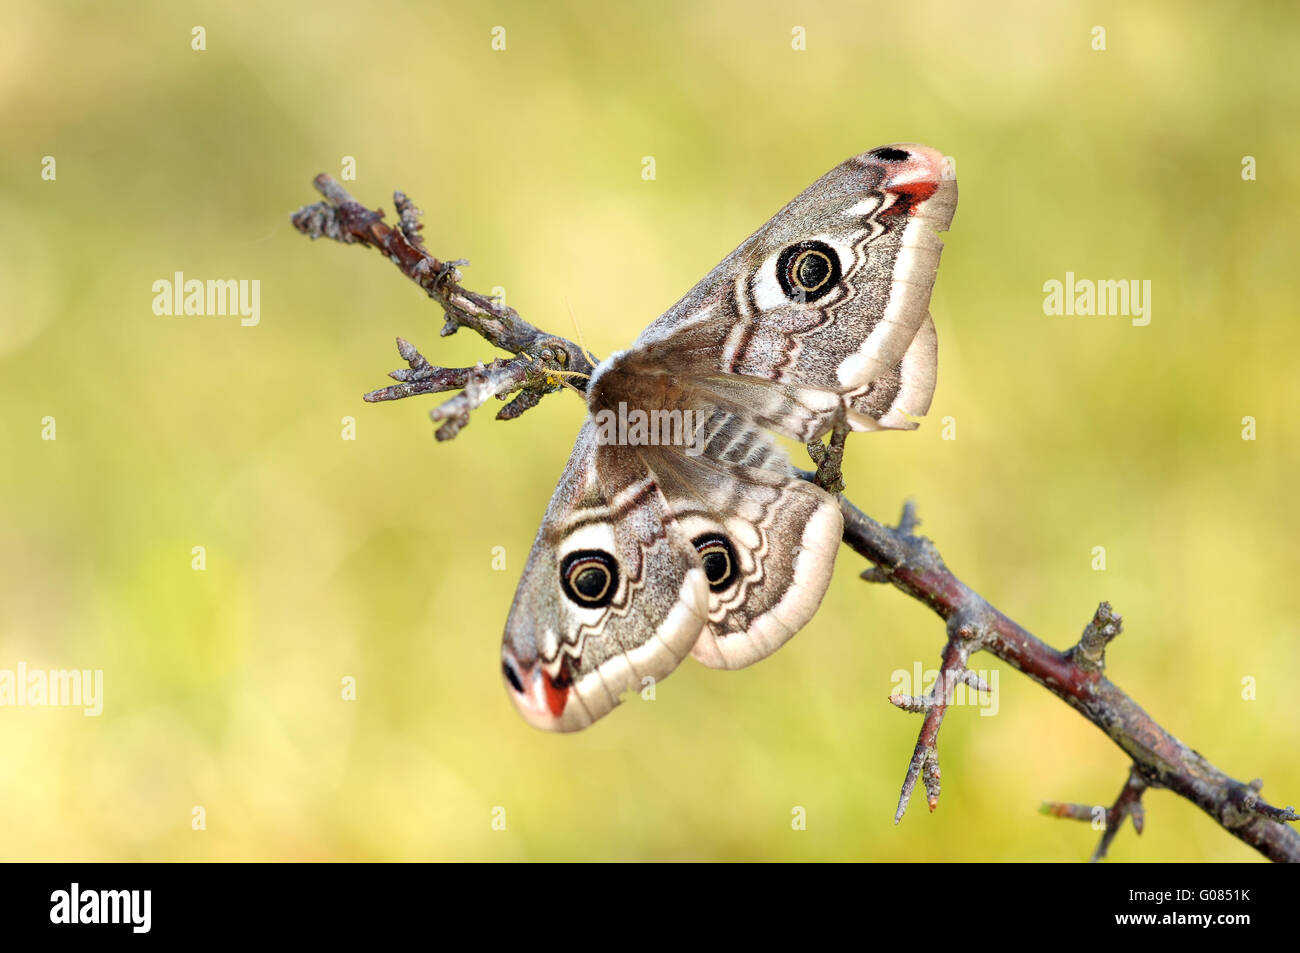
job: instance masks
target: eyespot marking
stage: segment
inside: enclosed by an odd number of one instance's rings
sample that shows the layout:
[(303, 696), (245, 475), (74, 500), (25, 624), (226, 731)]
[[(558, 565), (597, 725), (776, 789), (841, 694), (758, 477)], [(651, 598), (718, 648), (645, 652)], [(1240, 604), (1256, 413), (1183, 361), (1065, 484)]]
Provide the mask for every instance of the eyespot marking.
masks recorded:
[(693, 543), (702, 559), (707, 581), (711, 591), (718, 592), (727, 588), (734, 582), (737, 575), (737, 562), (732, 544), (724, 535), (709, 533), (696, 538)]
[(618, 587), (618, 566), (612, 555), (602, 550), (580, 550), (570, 554), (564, 559), (560, 568), (561, 591), (572, 601), (583, 608), (602, 608), (611, 601)]
[(806, 241), (789, 246), (782, 251), (776, 263), (776, 274), (783, 293), (794, 302), (805, 303), (818, 300), (833, 291), (842, 276), (838, 253), (831, 246), (819, 241)]

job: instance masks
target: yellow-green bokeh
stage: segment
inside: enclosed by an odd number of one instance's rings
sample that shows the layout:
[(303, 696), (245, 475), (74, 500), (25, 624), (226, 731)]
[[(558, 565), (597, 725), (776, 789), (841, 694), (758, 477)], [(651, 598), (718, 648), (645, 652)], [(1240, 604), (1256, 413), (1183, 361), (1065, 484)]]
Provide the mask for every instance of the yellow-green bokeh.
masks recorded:
[[(1103, 597), (1125, 615), (1126, 632), (1109, 651), (1110, 675), (1176, 735), (1278, 804), (1300, 800), (1293, 680), (1300, 665), (1296, 532), (1300, 527), (1295, 230), (1298, 13), (1288, 4), (675, 3), (538, 5), (397, 3), (105, 4), (21, 0), (0, 12), (0, 488), (0, 664), (105, 670), (105, 712), (0, 708), (0, 857), (8, 859), (1084, 859), (1097, 835), (1035, 813), (1041, 799), (1110, 802), (1128, 770), (1120, 750), (1056, 698), (1001, 665), (997, 717), (955, 708), (942, 731), (943, 803), (890, 822), (919, 721), (886, 705), (892, 671), (936, 663), (944, 631), (923, 606), (856, 579), (861, 563), (846, 551), (817, 618), (775, 657), (737, 674), (685, 663), (649, 704), (634, 700), (580, 736), (543, 736), (516, 716), (500, 684), (499, 637), (521, 566), (583, 413), (572, 395), (553, 396), (517, 423), (478, 416), (454, 443), (434, 443), (427, 398), (374, 406), (358, 399), (400, 363), (391, 340), (401, 334), (437, 363), (460, 365), (495, 356), (469, 332), (441, 340), (438, 311), (375, 252), (301, 238), (287, 215), (315, 198), (310, 178), (356, 157), (355, 195), (390, 211), (398, 187), (424, 208), (431, 251), (472, 260), (465, 281), (563, 334), (573, 313), (596, 354), (617, 350), (794, 194), (846, 156), (894, 140), (924, 141), (956, 157), (962, 195), (933, 300), (942, 356), (934, 409), (920, 431), (853, 438), (846, 471), (853, 500), (885, 519), (910, 495), (952, 568), (1049, 643), (1069, 645)], [(1256, 859), (1186, 801), (1151, 793), (1145, 835), (1117, 838), (1113, 859)], [(261, 322), (154, 315), (151, 284), (174, 274), (261, 281)], [(1152, 321), (1043, 315), (1043, 282), (1066, 275), (1152, 281)], [(340, 700), (342, 677), (357, 678), (358, 700)], [(806, 807), (807, 831), (791, 830), (792, 807)], [(206, 546), (207, 571), (191, 569), (193, 546)], [(190, 830), (193, 806), (206, 808), (207, 830)], [(806, 27), (807, 50), (791, 50), (792, 27)], [(356, 417), (357, 440), (340, 439), (343, 417)], [(1242, 181), (1245, 155), (1257, 158), (1258, 180)], [(206, 28), (206, 51), (191, 50), (193, 26)], [(507, 50), (490, 49), (496, 25), (506, 26)], [(40, 178), (45, 155), (57, 159), (57, 180)]]

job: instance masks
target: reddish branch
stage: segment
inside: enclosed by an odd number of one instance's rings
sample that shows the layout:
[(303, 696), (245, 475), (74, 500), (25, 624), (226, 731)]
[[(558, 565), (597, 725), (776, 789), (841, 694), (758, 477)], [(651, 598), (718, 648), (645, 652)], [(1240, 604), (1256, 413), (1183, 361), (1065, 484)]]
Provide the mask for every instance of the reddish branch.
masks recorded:
[(1050, 816), (1094, 822), (1100, 820), (1103, 833), (1100, 842), (1091, 859), (1094, 863), (1104, 858), (1110, 845), (1126, 818), (1131, 818), (1136, 833), (1141, 834), (1145, 824), (1145, 812), (1141, 799), (1149, 785), (1135, 764), (1131, 769), (1124, 787), (1111, 807), (1103, 810), (1100, 806), (1058, 802), (1045, 802), (1040, 811)]
[(977, 674), (965, 667), (973, 647), (977, 647), (975, 628), (966, 622), (950, 627), (950, 637), (944, 651), (938, 677), (932, 690), (924, 696), (892, 695), (888, 701), (905, 711), (924, 713), (925, 717), (901, 792), (894, 820), (896, 824), (901, 820), (909, 804), (917, 780), (922, 778), (927, 794), (927, 801), (931, 812), (937, 808), (941, 786), (941, 774), (938, 761), (937, 736), (948, 706), (952, 703), (956, 686), (961, 683), (979, 692), (988, 692), (989, 688)]
[[(987, 602), (948, 570), (931, 541), (913, 534), (910, 504), (898, 529), (883, 527), (841, 497), (845, 521), (845, 544), (875, 564), (867, 578), (888, 582), (927, 605), (948, 622), (948, 628), (972, 650), (987, 651), (1034, 679), (1106, 733), (1133, 760), (1133, 769), (1146, 787), (1165, 787), (1195, 803), (1226, 830), (1273, 860), (1300, 862), (1300, 834), (1282, 822), (1300, 819), (1291, 808), (1278, 809), (1259, 799), (1259, 783), (1244, 784), (1227, 775), (1164, 729), (1129, 696), (1103, 675), (1105, 643), (1119, 632), (1119, 619), (1104, 602), (1086, 628), (1079, 644), (1063, 653), (1050, 647)], [(918, 748), (927, 743), (926, 730), (936, 736), (944, 708), (937, 706), (929, 711)], [(943, 660), (948, 664), (953, 642), (952, 636)]]
[[(976, 651), (987, 651), (1043, 685), (1107, 734), (1132, 761), (1129, 777), (1116, 802), (1105, 811), (1104, 833), (1093, 859), (1101, 859), (1126, 817), (1140, 833), (1144, 818), (1141, 798), (1148, 788), (1166, 788), (1193, 802), (1230, 833), (1275, 861), (1300, 861), (1300, 835), (1285, 822), (1300, 820), (1294, 810), (1273, 807), (1258, 797), (1263, 782), (1242, 783), (1224, 773), (1164, 729), (1132, 699), (1104, 676), (1106, 645), (1122, 631), (1122, 620), (1103, 602), (1075, 646), (1064, 652), (1053, 649), (988, 603), (948, 570), (931, 541), (915, 534), (915, 510), (909, 502), (897, 527), (882, 526), (841, 496), (845, 544), (874, 564), (861, 575), (869, 581), (888, 582), (933, 609), (948, 625), (938, 682), (928, 694), (918, 697), (899, 695), (890, 698), (896, 706), (925, 715), (902, 790), (895, 821), (902, 818), (918, 780), (923, 783), (931, 811), (936, 807), (941, 789), (937, 737), (957, 683), (981, 692), (988, 689), (966, 666)], [(496, 416), (502, 420), (518, 416), (568, 379), (581, 391), (594, 365), (579, 345), (533, 327), (513, 310), (461, 287), (460, 261), (441, 262), (424, 248), (417, 210), (402, 192), (393, 194), (399, 218), (396, 228), (383, 222), (383, 213), (360, 206), (331, 176), (321, 174), (313, 182), (327, 201), (303, 208), (292, 216), (293, 225), (304, 234), (375, 247), (439, 304), (445, 316), (443, 336), (467, 327), (515, 357), (467, 368), (444, 368), (430, 364), (413, 346), (399, 338), (398, 349), (409, 367), (389, 374), (398, 383), (364, 395), (367, 401), (393, 400), (418, 394), (460, 391), (432, 411), (440, 441), (454, 437), (487, 398), (515, 396)], [(840, 464), (846, 432), (838, 427), (826, 445), (809, 446), (818, 470), (807, 477), (837, 493), (843, 486)], [(1060, 817), (1093, 820), (1094, 807), (1050, 802), (1044, 812)]]

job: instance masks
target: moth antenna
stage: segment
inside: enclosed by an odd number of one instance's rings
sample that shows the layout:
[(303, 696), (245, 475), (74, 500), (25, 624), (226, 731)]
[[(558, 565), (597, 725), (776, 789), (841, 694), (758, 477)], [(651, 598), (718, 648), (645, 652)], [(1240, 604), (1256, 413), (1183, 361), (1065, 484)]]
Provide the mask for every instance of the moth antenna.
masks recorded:
[[(586, 393), (570, 383), (566, 378), (571, 377), (578, 377), (590, 380), (590, 375), (579, 371), (556, 369), (548, 369), (544, 371), (548, 377), (556, 377), (562, 386), (585, 398)], [(520, 355), (526, 358), (532, 363), (537, 363), (537, 359), (526, 351), (519, 351)]]
[(581, 390), (567, 380), (567, 378), (574, 377), (578, 377), (589, 380), (591, 376), (580, 371), (563, 370), (547, 371), (548, 375), (556, 377), (562, 386), (581, 396), (585, 401), (587, 394)]
[(570, 374), (563, 372), (553, 372), (548, 372), (548, 376), (555, 376), (556, 379), (563, 388), (570, 390), (577, 394), (585, 400), (586, 398), (586, 393), (575, 386), (566, 379)]
[(570, 301), (566, 298), (565, 303), (575, 330), (579, 346), (593, 367), (600, 363), (593, 354), (586, 347), (581, 330)]
[[(589, 380), (591, 375), (581, 371), (560, 369), (546, 369), (545, 372), (548, 376), (565, 377), (580, 377)], [(531, 363), (539, 363), (539, 360), (526, 351), (519, 351), (519, 355), (525, 358)]]

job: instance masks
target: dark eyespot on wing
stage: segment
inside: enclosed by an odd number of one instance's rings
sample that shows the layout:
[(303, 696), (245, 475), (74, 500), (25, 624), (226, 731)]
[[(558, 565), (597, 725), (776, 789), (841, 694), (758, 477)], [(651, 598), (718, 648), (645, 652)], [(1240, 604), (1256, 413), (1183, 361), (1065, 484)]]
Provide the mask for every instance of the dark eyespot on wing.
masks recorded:
[(837, 287), (842, 273), (838, 254), (831, 246), (819, 241), (804, 241), (789, 246), (782, 251), (777, 260), (776, 267), (777, 278), (781, 288), (786, 297), (798, 303), (814, 302), (824, 297)]
[(701, 557), (709, 587), (712, 591), (717, 592), (724, 590), (734, 582), (737, 574), (737, 564), (736, 555), (731, 543), (726, 537), (719, 534), (707, 534), (696, 538), (693, 542)]
[(568, 554), (560, 567), (560, 579), (563, 592), (574, 603), (586, 608), (599, 608), (608, 604), (618, 588), (618, 564), (612, 555), (601, 550), (582, 550)]

